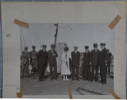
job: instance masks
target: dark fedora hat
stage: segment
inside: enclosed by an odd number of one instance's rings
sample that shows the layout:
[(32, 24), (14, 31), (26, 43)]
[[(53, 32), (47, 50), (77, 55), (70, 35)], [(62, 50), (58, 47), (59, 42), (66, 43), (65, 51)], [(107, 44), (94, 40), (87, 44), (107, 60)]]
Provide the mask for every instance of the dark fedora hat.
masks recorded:
[(51, 47), (55, 47), (55, 45), (53, 44), (51, 44)]
[(43, 45), (43, 47), (47, 47), (47, 45)]

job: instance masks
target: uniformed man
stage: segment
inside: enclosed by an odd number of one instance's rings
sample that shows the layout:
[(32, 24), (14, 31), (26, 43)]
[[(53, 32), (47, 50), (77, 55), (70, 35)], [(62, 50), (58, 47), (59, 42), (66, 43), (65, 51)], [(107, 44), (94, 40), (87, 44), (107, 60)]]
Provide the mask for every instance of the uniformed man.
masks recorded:
[(107, 74), (110, 75), (110, 67), (112, 54), (109, 50), (108, 48), (107, 51), (107, 70), (108, 68)]
[(107, 51), (105, 47), (105, 43), (100, 43), (100, 46), (102, 50), (101, 51), (99, 57), (100, 73), (101, 73), (101, 82), (102, 84), (106, 84), (106, 71), (107, 57)]
[(29, 74), (29, 67), (28, 69), (29, 65), (29, 59), (30, 55), (28, 51), (27, 52), (28, 48), (27, 45), (25, 48), (24, 46), (24, 51), (22, 51), (22, 58), (21, 62), (22, 68), (22, 77), (30, 75)]
[[(35, 51), (36, 47), (36, 46), (33, 45), (32, 47), (32, 51), (30, 53), (30, 59), (31, 57), (30, 63), (32, 67), (32, 70), (35, 70), (33, 69), (38, 70), (37, 65), (37, 51)], [(34, 76), (34, 73), (33, 74)]]
[(22, 61), (22, 55), (20, 55), (20, 78), (22, 78), (22, 64), (23, 66)]
[[(50, 77), (52, 81), (53, 77), (55, 79), (57, 79), (57, 62), (56, 57), (57, 59), (58, 55), (55, 49), (55, 45), (53, 44), (51, 44), (51, 48), (48, 52), (48, 57), (49, 59), (48, 60), (50, 68)], [(53, 71), (54, 68), (54, 73)]]
[(74, 46), (74, 50), (71, 54), (72, 60), (72, 80), (74, 80), (76, 75), (76, 79), (78, 80), (79, 80), (79, 65), (80, 57), (80, 53), (77, 49), (79, 48), (76, 46)]
[(43, 45), (41, 50), (37, 53), (38, 66), (39, 72), (39, 81), (43, 81), (44, 80), (44, 76), (45, 72), (48, 62), (48, 54), (46, 50), (46, 47), (48, 46), (44, 45)]
[(94, 70), (95, 72), (95, 79), (96, 83), (98, 80), (98, 76), (99, 62), (99, 58), (100, 50), (98, 50), (98, 46), (97, 43), (94, 43), (93, 46), (94, 48), (91, 52), (91, 60), (92, 70), (91, 77), (91, 81), (93, 81), (94, 77)]
[(83, 64), (84, 70), (85, 74), (84, 72), (85, 79), (89, 81), (90, 79), (90, 62), (91, 64), (90, 57), (89, 46), (85, 46), (85, 51), (83, 55)]

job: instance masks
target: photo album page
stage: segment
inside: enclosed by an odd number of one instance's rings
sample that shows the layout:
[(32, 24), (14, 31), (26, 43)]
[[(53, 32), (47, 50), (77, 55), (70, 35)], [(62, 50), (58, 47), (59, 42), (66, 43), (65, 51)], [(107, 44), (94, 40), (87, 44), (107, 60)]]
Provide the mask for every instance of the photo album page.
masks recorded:
[(17, 94), (16, 93), (20, 92), (23, 87), (24, 91), (22, 98), (61, 98), (69, 98), (69, 93), (68, 86), (72, 87), (71, 88), (72, 97), (75, 99), (114, 99), (113, 95), (108, 91), (111, 89), (120, 97), (125, 100), (126, 96), (126, 44), (125, 40), (126, 34), (126, 1), (107, 1), (103, 2), (98, 2), (12, 2), (1, 2), (2, 22), (2, 30), (3, 52), (3, 98), (16, 98)]

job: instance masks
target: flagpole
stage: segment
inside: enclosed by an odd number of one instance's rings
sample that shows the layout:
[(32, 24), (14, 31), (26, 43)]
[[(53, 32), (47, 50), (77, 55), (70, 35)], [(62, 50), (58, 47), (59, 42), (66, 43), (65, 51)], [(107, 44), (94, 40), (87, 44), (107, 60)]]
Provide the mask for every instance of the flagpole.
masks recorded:
[(54, 43), (56, 47), (56, 43), (58, 31), (58, 23), (53, 25), (57, 26), (56, 27), (56, 30), (55, 39)]

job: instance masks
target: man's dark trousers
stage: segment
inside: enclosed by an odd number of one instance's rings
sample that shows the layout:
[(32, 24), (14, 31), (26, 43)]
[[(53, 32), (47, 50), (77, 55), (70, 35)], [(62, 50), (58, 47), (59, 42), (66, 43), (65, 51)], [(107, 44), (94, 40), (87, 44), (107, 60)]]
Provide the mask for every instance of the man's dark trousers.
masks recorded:
[(72, 79), (73, 81), (76, 75), (76, 79), (79, 80), (79, 66), (74, 66), (73, 64), (72, 69)]
[(47, 66), (47, 64), (42, 64), (44, 65), (39, 65), (39, 80), (42, 80), (44, 78), (45, 70)]
[[(50, 78), (52, 79), (53, 78), (57, 78), (57, 68), (56, 63), (52, 63), (51, 65), (50, 63)], [(54, 70), (53, 71), (53, 69), (54, 69)]]
[(101, 81), (102, 83), (106, 83), (106, 66), (104, 65), (102, 66), (100, 66), (101, 77)]
[(107, 66), (108, 70), (107, 73), (110, 74), (110, 62), (107, 62)]
[(89, 65), (85, 66), (84, 65), (85, 74), (85, 78), (86, 80), (90, 80), (90, 69)]
[(98, 66), (92, 66), (92, 71), (91, 75), (92, 73), (91, 77), (91, 81), (93, 81), (94, 77), (94, 70), (95, 72), (95, 81), (99, 80), (98, 79)]

